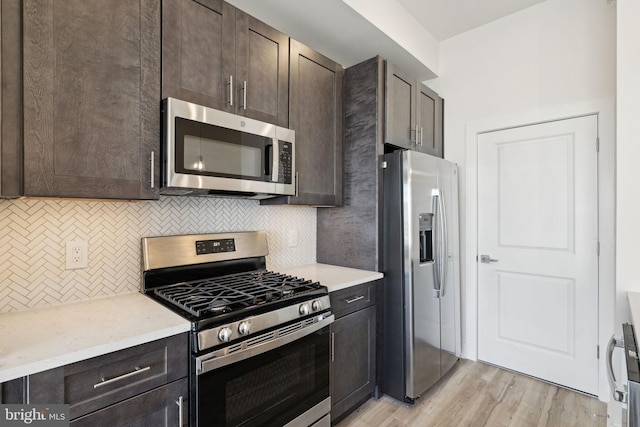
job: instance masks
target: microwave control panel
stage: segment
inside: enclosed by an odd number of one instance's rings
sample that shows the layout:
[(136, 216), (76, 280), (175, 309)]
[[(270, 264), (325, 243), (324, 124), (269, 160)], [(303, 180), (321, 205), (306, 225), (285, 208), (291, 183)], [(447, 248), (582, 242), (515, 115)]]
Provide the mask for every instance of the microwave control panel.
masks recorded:
[(293, 151), (293, 147), (291, 143), (287, 142), (281, 142), (279, 149), (279, 158), (278, 183), (292, 184), (292, 175)]

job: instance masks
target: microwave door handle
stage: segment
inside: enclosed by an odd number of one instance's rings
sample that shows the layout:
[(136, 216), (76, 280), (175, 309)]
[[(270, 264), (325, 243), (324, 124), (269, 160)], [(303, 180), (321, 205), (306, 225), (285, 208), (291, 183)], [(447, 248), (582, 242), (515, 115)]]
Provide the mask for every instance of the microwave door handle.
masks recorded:
[(273, 151), (273, 147), (271, 143), (266, 143), (264, 149), (264, 174), (265, 178), (271, 176), (272, 166)]
[(272, 142), (272, 151), (273, 149), (272, 158), (272, 171), (271, 178), (272, 182), (278, 182), (279, 172), (279, 162), (280, 164), (279, 155), (280, 152), (279, 147), (279, 140), (273, 137)]

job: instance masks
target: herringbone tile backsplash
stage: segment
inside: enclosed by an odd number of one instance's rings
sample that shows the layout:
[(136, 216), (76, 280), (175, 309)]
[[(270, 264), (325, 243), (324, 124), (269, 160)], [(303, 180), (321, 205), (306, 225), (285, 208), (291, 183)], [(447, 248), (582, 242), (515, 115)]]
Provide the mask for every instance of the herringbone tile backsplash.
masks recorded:
[[(237, 199), (172, 197), (162, 197), (160, 201), (136, 203), (114, 202), (95, 202), (56, 200), (0, 200), (0, 313), (138, 291), (140, 286), (141, 260), (140, 238), (151, 236), (238, 231), (266, 230), (268, 234), (269, 253), (266, 266), (273, 270), (283, 267), (313, 263), (316, 258), (316, 209), (305, 207), (283, 207), (261, 206), (257, 201)], [(65, 242), (79, 239), (88, 241), (88, 269), (65, 270)], [(288, 241), (290, 230), (297, 230), (297, 246), (289, 248)]]

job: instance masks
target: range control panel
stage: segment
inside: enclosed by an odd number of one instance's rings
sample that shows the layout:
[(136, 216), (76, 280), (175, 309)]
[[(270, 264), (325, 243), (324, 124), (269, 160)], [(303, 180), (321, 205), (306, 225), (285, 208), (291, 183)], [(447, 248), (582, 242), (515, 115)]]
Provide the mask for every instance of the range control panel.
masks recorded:
[(235, 239), (217, 239), (215, 240), (206, 240), (196, 241), (195, 245), (196, 247), (196, 254), (199, 255), (211, 254), (229, 252), (236, 252)]

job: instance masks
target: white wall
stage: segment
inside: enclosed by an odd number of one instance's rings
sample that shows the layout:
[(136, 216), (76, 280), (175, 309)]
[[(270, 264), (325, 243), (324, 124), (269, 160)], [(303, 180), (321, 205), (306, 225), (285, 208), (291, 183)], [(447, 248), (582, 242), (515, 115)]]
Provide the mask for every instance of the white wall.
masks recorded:
[(640, 26), (640, 3), (636, 0), (618, 0), (617, 35), (617, 136), (617, 201), (616, 224), (617, 228), (616, 251), (616, 283), (617, 289), (615, 325), (631, 320), (626, 295), (627, 291), (640, 292), (640, 142)]
[[(461, 186), (460, 190), (463, 281), (463, 355), (474, 359), (477, 353), (476, 321), (475, 244), (476, 228), (473, 197), (475, 181), (474, 132), (524, 124), (585, 113), (598, 112), (602, 148), (600, 158), (606, 162), (601, 181), (606, 225), (602, 243), (610, 264), (606, 269), (611, 279), (600, 285), (605, 287), (601, 310), (611, 318), (613, 307), (614, 178), (613, 155), (614, 151), (615, 47), (615, 4), (609, 5), (606, 0), (549, 0), (440, 43), (440, 77), (427, 83), (445, 98), (445, 157), (461, 165)], [(614, 323), (612, 319), (606, 322), (605, 328), (610, 329)]]

